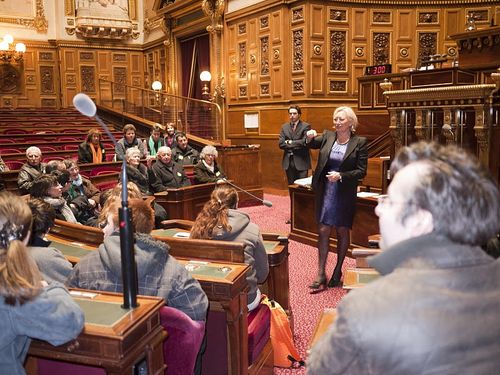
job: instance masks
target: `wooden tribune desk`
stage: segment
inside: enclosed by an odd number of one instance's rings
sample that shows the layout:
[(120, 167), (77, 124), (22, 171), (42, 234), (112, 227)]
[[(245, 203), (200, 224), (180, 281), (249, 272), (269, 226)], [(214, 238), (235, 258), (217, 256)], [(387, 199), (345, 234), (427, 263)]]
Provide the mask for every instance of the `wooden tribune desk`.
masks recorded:
[[(314, 192), (310, 189), (295, 185), (290, 185), (289, 187), (291, 198), (291, 213), (292, 218), (290, 238), (299, 242), (312, 246), (317, 246), (318, 237), (317, 230), (318, 225), (316, 220)], [(379, 233), (378, 218), (375, 214), (375, 208), (377, 204), (377, 199), (373, 198), (358, 198), (357, 203), (356, 212), (351, 233), (351, 243), (350, 247), (368, 247), (368, 236), (375, 233)], [(334, 233), (330, 240), (330, 251), (336, 251), (336, 241)]]
[(43, 341), (33, 340), (28, 353), (30, 356), (100, 367), (104, 368), (108, 374), (133, 374), (134, 366), (146, 359), (147, 363), (148, 374), (159, 375), (164, 373), (163, 344), (166, 334), (160, 323), (160, 309), (164, 303), (163, 298), (139, 296), (137, 300), (139, 305), (136, 309), (122, 309), (123, 298), (121, 294), (102, 292), (92, 292), (98, 295), (94, 298), (73, 297), (85, 313), (85, 327), (81, 334), (74, 340), (69, 343), (57, 347)]
[(205, 204), (210, 198), (210, 196), (216, 185), (215, 183), (208, 183), (204, 184), (194, 185), (173, 189), (166, 189), (167, 194), (163, 193), (159, 193), (155, 194), (155, 201), (166, 209), (169, 219), (181, 219), (194, 220)]

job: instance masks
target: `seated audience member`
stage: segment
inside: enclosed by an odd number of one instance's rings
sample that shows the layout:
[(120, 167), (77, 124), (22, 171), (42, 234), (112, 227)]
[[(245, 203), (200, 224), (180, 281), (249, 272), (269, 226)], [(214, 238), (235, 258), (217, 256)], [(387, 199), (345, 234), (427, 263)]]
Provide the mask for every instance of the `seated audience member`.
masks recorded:
[(193, 148), (188, 144), (188, 140), (186, 134), (182, 132), (178, 132), (176, 135), (176, 146), (172, 150), (173, 157), (174, 162), (178, 163), (182, 165), (197, 165), (199, 158), (199, 152)]
[(106, 161), (106, 152), (104, 144), (102, 142), (102, 138), (100, 130), (96, 128), (93, 128), (88, 131), (88, 134), (84, 142), (80, 143), (78, 147), (78, 163), (83, 164), (89, 163), (93, 163), (97, 164)]
[(248, 292), (248, 307), (249, 311), (255, 309), (260, 303), (261, 292), (258, 288), (258, 284), (264, 282), (267, 277), (269, 270), (268, 260), (261, 233), (257, 225), (251, 222), (249, 216), (245, 213), (237, 211), (238, 195), (236, 190), (229, 186), (220, 186), (215, 188), (211, 195), (211, 199), (206, 203), (198, 216), (190, 232), (190, 238), (219, 240), (241, 242), (245, 244), (245, 263), (251, 266), (246, 278), (250, 288)]
[(76, 217), (64, 198), (63, 199), (62, 192), (63, 188), (55, 175), (51, 174), (52, 175), (41, 175), (36, 178), (31, 188), (30, 192), (31, 198), (39, 198), (48, 203), (53, 207), (56, 213), (56, 218), (67, 221), (71, 223), (77, 223)]
[(184, 186), (188, 186), (191, 184), (184, 171), (183, 166), (172, 161), (172, 152), (170, 148), (166, 146), (164, 146), (159, 149), (157, 156), (157, 160), (152, 167), (153, 177), (152, 175), (151, 185), (154, 191), (157, 192), (165, 191), (169, 188), (179, 188)]
[[(134, 250), (137, 267), (138, 294), (157, 296), (164, 298), (167, 305), (178, 309), (187, 314), (193, 320), (202, 321), (206, 319), (208, 300), (200, 285), (175, 258), (169, 255), (169, 248), (167, 244), (154, 239), (150, 234), (153, 228), (154, 220), (153, 211), (148, 200), (136, 199), (129, 199), (129, 206), (131, 210), (132, 224), (135, 240)], [(123, 291), (118, 210), (120, 206), (120, 198), (109, 198), (100, 216), (108, 223), (103, 229), (104, 235), (104, 242), (97, 251), (92, 252), (81, 259), (74, 269), (67, 281), (67, 286), (96, 290), (119, 292)]]
[(79, 223), (90, 226), (97, 226), (97, 216), (96, 211), (85, 195), (78, 195), (72, 196), (69, 192), (72, 187), (69, 170), (64, 171), (53, 171), (51, 174), (56, 177), (57, 181), (61, 186), (62, 196), (66, 201), (77, 221)]
[[(147, 167), (140, 162), (140, 151), (136, 148), (128, 148), (126, 154), (127, 166), (126, 166), (128, 182), (133, 182), (139, 189), (143, 197), (149, 196), (153, 194), (150, 188), (150, 181), (154, 180), (154, 175), (151, 167), (152, 159), (147, 158)], [(154, 201), (153, 203), (153, 207), (155, 215), (155, 227), (159, 227), (162, 221), (167, 220), (168, 216), (166, 210), (160, 205)]]
[(216, 160), (218, 155), (218, 153), (214, 146), (207, 145), (201, 150), (200, 156), (201, 160), (195, 165), (194, 169), (195, 179), (196, 183), (203, 183), (214, 182), (221, 183), (226, 177), (221, 167), (217, 164)]
[(54, 171), (63, 171), (67, 169), (65, 162), (64, 162), (60, 160), (51, 160), (46, 164), (45, 173), (48, 174), (52, 173)]
[(21, 168), (19, 172), (17, 182), (20, 194), (29, 194), (32, 185), (35, 178), (44, 173), (46, 167), (45, 163), (41, 163), (41, 158), (42, 154), (40, 149), (35, 146), (30, 146), (26, 151), (26, 155), (27, 161)]
[(9, 168), (5, 163), (1, 157), (0, 155), (0, 173), (7, 171), (9, 171)]
[(115, 145), (116, 160), (123, 160), (125, 157), (125, 153), (128, 148), (137, 147), (141, 154), (141, 158), (146, 156), (147, 152), (144, 145), (140, 138), (136, 137), (136, 127), (132, 124), (126, 124), (123, 129), (123, 133), (124, 137), (118, 141), (116, 147)]
[(154, 124), (151, 130), (151, 132), (150, 137), (146, 140), (144, 140), (145, 146), (147, 151), (147, 155), (152, 156), (156, 156), (157, 153), (160, 147), (165, 146), (165, 141), (163, 137), (162, 138), (162, 133), (163, 127), (159, 124)]
[(52, 345), (61, 345), (77, 337), (84, 325), (84, 315), (80, 308), (63, 286), (57, 283), (49, 285), (44, 281), (33, 259), (28, 255), (28, 251), (25, 245), (28, 239), (31, 226), (32, 214), (28, 205), (22, 198), (3, 191), (0, 195), (0, 326), (0, 374), (25, 374), (24, 363), (29, 346), (31, 338), (48, 341)]
[(55, 216), (55, 212), (52, 206), (40, 199), (30, 199), (28, 202), (32, 215), (32, 223), (31, 234), (29, 244), (29, 254), (35, 261), (42, 275), (44, 280), (50, 284), (56, 281), (57, 282), (64, 284), (72, 268), (71, 264), (58, 249), (50, 246), (51, 242), (46, 240), (45, 237), (54, 225)]
[(500, 262), (486, 254), (481, 247), (500, 230), (500, 194), (497, 186), (475, 157), (456, 147), (434, 144), (419, 143), (400, 149), (391, 166), (392, 179), (387, 196), (382, 196), (376, 209), (379, 219), (382, 253), (369, 259), (369, 264), (383, 276), (361, 288), (350, 292), (339, 304), (335, 323), (313, 348), (308, 359), (308, 374), (445, 374), (494, 374), (500, 367), (500, 314)]
[(150, 182), (152, 178), (153, 173), (151, 169), (152, 159), (147, 159), (147, 166), (141, 163), (141, 152), (137, 147), (133, 147), (126, 150), (126, 158), (127, 164), (126, 169), (127, 177), (128, 181), (135, 183), (140, 190), (143, 195), (152, 195), (150, 188)]
[(176, 139), (175, 134), (176, 136), (176, 131), (173, 123), (171, 122), (166, 124), (166, 132), (164, 142), (165, 140), (165, 146), (169, 147), (171, 149), (176, 146)]
[(64, 161), (67, 166), (70, 178), (71, 185), (68, 191), (69, 196), (73, 199), (78, 196), (82, 195), (86, 197), (93, 208), (96, 208), (99, 201), (100, 192), (98, 188), (94, 186), (90, 180), (80, 174), (80, 170), (76, 162), (72, 158)]

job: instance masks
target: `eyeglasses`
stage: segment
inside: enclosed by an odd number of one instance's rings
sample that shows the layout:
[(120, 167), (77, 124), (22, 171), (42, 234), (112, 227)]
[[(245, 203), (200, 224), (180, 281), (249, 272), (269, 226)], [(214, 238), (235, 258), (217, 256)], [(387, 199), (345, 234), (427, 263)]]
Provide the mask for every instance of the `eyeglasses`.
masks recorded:
[(387, 195), (382, 195), (377, 198), (377, 202), (379, 206), (387, 206), (396, 204), (405, 205), (410, 205), (414, 204), (413, 202), (409, 201), (404, 201), (406, 202), (400, 201), (394, 201)]

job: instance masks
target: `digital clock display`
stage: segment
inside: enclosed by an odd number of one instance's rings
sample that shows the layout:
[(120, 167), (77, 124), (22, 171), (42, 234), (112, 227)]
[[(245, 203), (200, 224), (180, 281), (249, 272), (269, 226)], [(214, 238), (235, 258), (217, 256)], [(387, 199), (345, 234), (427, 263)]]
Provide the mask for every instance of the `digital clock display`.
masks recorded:
[(387, 74), (392, 72), (392, 65), (390, 64), (383, 64), (385, 65), (367, 66), (365, 71), (365, 75), (378, 75)]

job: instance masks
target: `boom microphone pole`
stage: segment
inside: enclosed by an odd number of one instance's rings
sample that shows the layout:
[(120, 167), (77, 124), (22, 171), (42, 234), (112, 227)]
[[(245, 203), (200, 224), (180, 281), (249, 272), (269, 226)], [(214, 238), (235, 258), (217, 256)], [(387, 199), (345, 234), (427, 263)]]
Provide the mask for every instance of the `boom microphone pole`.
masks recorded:
[[(131, 223), (131, 214), (128, 205), (128, 196), (126, 166), (126, 158), (123, 159), (121, 180), (122, 186), (121, 206), (119, 212), (121, 263), (122, 268), (123, 296), (124, 300), (123, 305), (125, 309), (137, 307), (137, 292), (138, 286), (136, 265), (134, 255), (134, 242)], [(79, 93), (73, 97), (73, 104), (78, 111), (85, 116), (95, 119), (104, 130), (115, 146), (117, 146), (116, 140), (103, 120), (96, 114), (97, 110), (95, 103), (85, 93)]]
[(241, 191), (256, 199), (261, 202), (264, 206), (268, 207), (272, 207), (273, 205), (274, 204), (270, 201), (261, 199), (248, 191), (234, 184), (228, 180), (224, 178), (223, 181), (228, 184), (240, 191)]

